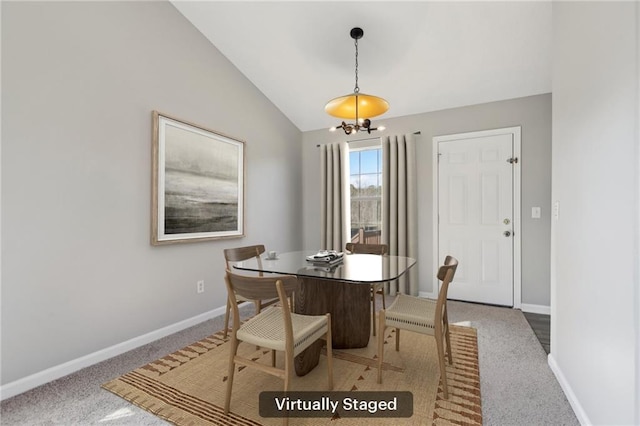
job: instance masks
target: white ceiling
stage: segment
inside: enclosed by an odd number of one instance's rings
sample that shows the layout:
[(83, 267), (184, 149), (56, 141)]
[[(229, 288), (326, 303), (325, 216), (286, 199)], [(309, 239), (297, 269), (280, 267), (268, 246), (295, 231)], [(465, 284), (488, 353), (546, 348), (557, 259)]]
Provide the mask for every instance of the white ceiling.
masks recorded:
[(173, 5), (197, 28), (264, 94), (302, 131), (331, 127), (339, 121), (323, 112), (327, 100), (352, 92), (355, 84), (355, 46), (348, 32), (356, 25), (364, 30), (364, 36), (359, 42), (359, 85), (361, 92), (383, 97), (390, 103), (389, 111), (373, 121), (381, 125), (386, 118), (551, 92), (551, 1), (517, 2), (443, 2), (321, 2), (299, 1), (268, 2), (172, 1)]

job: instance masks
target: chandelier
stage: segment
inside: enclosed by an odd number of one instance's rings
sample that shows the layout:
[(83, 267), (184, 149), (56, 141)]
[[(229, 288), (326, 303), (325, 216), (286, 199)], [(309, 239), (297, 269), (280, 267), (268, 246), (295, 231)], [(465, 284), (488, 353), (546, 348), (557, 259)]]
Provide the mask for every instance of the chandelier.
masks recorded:
[(384, 130), (383, 126), (373, 127), (370, 118), (383, 114), (389, 109), (389, 105), (387, 101), (379, 97), (361, 93), (358, 84), (358, 40), (362, 38), (364, 33), (361, 28), (355, 27), (350, 32), (350, 36), (355, 40), (355, 87), (353, 93), (330, 100), (325, 106), (325, 111), (332, 116), (349, 120), (354, 120), (353, 124), (344, 121), (339, 125), (331, 128), (330, 130), (334, 131), (340, 128), (348, 135), (352, 133), (356, 133), (361, 130), (365, 130), (369, 133), (374, 130)]

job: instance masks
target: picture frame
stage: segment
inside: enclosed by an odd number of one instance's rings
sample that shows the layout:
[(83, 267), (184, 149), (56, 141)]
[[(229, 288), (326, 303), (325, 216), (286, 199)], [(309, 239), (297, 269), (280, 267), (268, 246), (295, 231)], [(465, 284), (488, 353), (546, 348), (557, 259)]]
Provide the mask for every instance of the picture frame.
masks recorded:
[(244, 237), (245, 142), (198, 125), (153, 111), (152, 164), (152, 209), (151, 244), (156, 245), (204, 241)]

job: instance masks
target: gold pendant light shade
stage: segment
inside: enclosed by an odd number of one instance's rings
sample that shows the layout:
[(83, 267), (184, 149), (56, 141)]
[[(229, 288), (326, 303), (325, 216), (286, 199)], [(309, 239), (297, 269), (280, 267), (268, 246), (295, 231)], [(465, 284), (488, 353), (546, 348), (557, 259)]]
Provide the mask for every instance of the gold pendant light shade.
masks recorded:
[(343, 96), (330, 100), (325, 106), (325, 111), (330, 115), (338, 118), (347, 119), (357, 119), (361, 117), (366, 117), (368, 118), (375, 117), (384, 113), (389, 109), (389, 105), (387, 101), (379, 97), (361, 93), (351, 93), (353, 94)]

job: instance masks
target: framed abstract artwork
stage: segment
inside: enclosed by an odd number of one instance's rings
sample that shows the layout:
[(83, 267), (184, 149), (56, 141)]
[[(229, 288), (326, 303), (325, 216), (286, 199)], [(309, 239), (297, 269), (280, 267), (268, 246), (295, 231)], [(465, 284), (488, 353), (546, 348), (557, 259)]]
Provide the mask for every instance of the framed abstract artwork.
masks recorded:
[(152, 220), (151, 241), (152, 245), (192, 242), (244, 236), (244, 195), (245, 165), (244, 142), (194, 124), (153, 111), (152, 174)]

